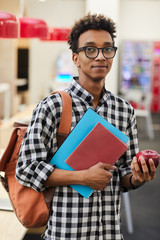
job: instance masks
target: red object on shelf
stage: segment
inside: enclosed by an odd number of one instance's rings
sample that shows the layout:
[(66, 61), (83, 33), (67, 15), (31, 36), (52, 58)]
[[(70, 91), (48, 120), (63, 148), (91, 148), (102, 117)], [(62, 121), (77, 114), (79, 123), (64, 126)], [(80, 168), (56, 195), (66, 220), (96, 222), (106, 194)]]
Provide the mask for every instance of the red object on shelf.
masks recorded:
[(53, 41), (66, 41), (68, 40), (68, 36), (70, 32), (70, 29), (66, 28), (56, 28), (50, 27), (49, 30), (49, 34), (48, 38), (43, 38), (40, 40)]
[(18, 22), (15, 16), (14, 15), (7, 12), (0, 12), (0, 38), (17, 38), (18, 36)]
[(0, 12), (0, 38), (16, 38), (20, 37), (21, 38), (40, 38), (41, 40), (54, 41), (67, 41), (67, 38), (70, 31), (70, 29), (66, 28), (48, 28), (47, 24), (44, 20), (40, 19), (24, 17), (19, 18), (19, 22), (17, 19), (15, 15), (5, 12)]
[(130, 102), (130, 103), (134, 109), (139, 109), (144, 110), (145, 108), (144, 104), (131, 101)]
[(19, 18), (20, 24), (20, 37), (23, 38), (47, 38), (49, 33), (48, 32), (48, 27), (45, 21), (40, 19), (31, 18), (23, 17), (24, 18)]

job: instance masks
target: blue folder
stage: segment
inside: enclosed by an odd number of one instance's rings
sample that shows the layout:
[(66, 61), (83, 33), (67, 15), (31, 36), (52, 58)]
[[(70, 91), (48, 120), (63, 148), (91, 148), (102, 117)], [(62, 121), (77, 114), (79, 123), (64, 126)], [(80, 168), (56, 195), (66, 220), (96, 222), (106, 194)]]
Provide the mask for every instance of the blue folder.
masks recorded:
[[(61, 146), (54, 155), (50, 162), (50, 163), (54, 164), (60, 169), (66, 170), (70, 170), (74, 171), (74, 169), (69, 166), (65, 161), (75, 149), (81, 142), (89, 133), (95, 126), (99, 121), (104, 127), (105, 127), (122, 141), (127, 144), (129, 141), (129, 137), (127, 136), (118, 129), (111, 124), (106, 120), (94, 111), (92, 109), (88, 109), (86, 112), (75, 127), (71, 132), (67, 138), (63, 143)], [(93, 192), (94, 190), (91, 188), (87, 186), (81, 185), (71, 185), (72, 188), (78, 192), (83, 196), (88, 199)]]

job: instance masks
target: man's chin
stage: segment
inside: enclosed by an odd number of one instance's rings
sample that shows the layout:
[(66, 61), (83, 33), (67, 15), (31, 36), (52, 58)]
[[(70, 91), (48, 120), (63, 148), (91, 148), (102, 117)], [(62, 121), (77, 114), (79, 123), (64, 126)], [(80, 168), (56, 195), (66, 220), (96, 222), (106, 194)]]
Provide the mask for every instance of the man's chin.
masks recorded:
[(105, 77), (99, 77), (95, 78), (92, 78), (93, 82), (99, 83), (98, 82), (104, 81)]

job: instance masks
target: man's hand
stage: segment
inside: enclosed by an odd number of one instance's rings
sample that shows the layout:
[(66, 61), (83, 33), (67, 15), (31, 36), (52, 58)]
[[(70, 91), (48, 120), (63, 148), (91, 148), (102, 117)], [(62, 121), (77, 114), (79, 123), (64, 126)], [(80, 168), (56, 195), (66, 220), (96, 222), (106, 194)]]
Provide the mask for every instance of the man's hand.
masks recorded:
[(112, 174), (110, 170), (115, 170), (116, 168), (115, 166), (108, 164), (100, 162), (95, 165), (91, 167), (83, 172), (84, 180), (85, 185), (87, 185), (92, 188), (96, 190), (103, 190), (110, 182), (111, 177), (112, 179)]
[(149, 159), (149, 168), (148, 168), (144, 158), (142, 157), (140, 157), (140, 159), (142, 167), (142, 172), (137, 161), (137, 159), (138, 158), (134, 157), (132, 163), (131, 162), (132, 175), (133, 173), (132, 181), (133, 185), (137, 186), (149, 181), (155, 178), (156, 173), (156, 169), (154, 163), (155, 162), (151, 159)]
[(95, 165), (88, 169), (84, 170), (76, 171), (72, 171), (64, 170), (56, 168), (54, 170), (50, 175), (46, 181), (44, 185), (47, 186), (63, 186), (70, 185), (74, 184), (87, 185), (94, 189), (99, 190), (103, 190), (107, 185), (112, 177), (112, 173), (109, 171), (116, 169), (116, 167), (109, 164), (107, 164), (99, 162), (99, 163)]

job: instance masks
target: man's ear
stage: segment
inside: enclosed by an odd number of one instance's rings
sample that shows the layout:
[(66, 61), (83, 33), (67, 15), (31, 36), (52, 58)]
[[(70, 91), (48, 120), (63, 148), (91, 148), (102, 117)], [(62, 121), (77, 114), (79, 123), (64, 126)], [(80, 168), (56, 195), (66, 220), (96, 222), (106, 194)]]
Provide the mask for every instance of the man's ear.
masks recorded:
[(79, 61), (79, 55), (77, 53), (73, 53), (72, 58), (72, 59), (74, 63), (77, 67), (78, 68), (80, 66)]

